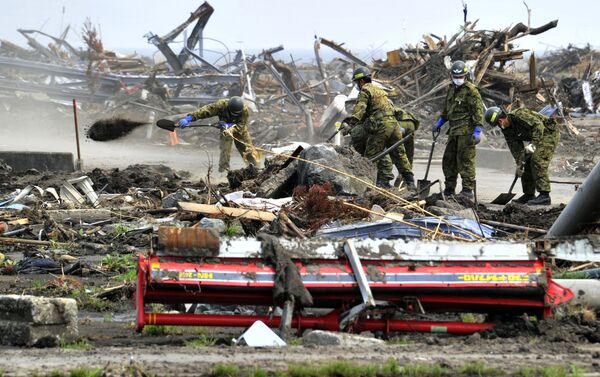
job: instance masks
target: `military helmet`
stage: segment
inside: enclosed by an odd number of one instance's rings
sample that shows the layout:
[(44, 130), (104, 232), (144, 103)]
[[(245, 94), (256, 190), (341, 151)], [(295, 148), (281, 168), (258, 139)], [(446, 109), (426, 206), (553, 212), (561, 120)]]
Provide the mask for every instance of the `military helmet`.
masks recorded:
[(244, 105), (242, 98), (238, 96), (234, 96), (229, 99), (227, 107), (229, 111), (233, 116), (237, 116), (241, 115), (242, 111), (243, 111)]
[(370, 78), (371, 76), (371, 74), (369, 70), (365, 67), (360, 67), (355, 70), (354, 71), (352, 77), (352, 81), (355, 81), (364, 78)]
[(456, 78), (463, 77), (469, 73), (469, 70), (466, 64), (462, 61), (458, 60), (453, 63), (450, 70), (452, 78)]
[(492, 126), (494, 126), (498, 125), (498, 119), (501, 117), (505, 116), (505, 113), (498, 107), (494, 106), (489, 108), (485, 111), (484, 117), (485, 121)]

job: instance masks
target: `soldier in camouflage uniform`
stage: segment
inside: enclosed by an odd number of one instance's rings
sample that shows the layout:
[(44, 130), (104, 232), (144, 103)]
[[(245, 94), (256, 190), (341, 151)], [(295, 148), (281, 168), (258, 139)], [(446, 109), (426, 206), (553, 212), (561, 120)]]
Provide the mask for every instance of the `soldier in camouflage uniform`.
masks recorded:
[(257, 165), (259, 160), (258, 155), (255, 149), (252, 145), (252, 140), (248, 130), (248, 124), (249, 112), (248, 108), (240, 97), (235, 96), (228, 99), (223, 99), (201, 107), (178, 122), (180, 126), (185, 127), (190, 121), (218, 116), (219, 118), (219, 125), (221, 129), (220, 140), (219, 172), (228, 171), (230, 166), (230, 157), (233, 142), (246, 163)]
[(394, 115), (396, 119), (399, 123), (402, 130), (404, 130), (402, 133), (404, 137), (409, 135), (413, 135), (413, 137), (406, 141), (404, 145), (407, 157), (412, 167), (414, 156), (414, 132), (419, 128), (420, 122), (414, 114), (401, 108), (396, 106), (394, 109)]
[[(551, 188), (549, 179), (548, 168), (560, 138), (560, 134), (557, 123), (553, 118), (545, 116), (526, 108), (518, 109), (507, 114), (497, 107), (490, 107), (485, 114), (486, 121), (492, 126), (499, 125), (517, 165), (517, 176), (521, 176), (521, 181), (524, 195), (514, 201), (521, 203), (525, 203), (533, 205), (551, 204), (550, 192)], [(536, 188), (540, 195), (535, 197)], [(529, 142), (525, 146), (524, 142)]]
[(459, 173), (462, 179), (462, 189), (460, 195), (470, 199), (474, 198), (474, 192), (476, 172), (475, 168), (476, 150), (475, 146), (479, 143), (481, 136), (484, 112), (482, 99), (475, 85), (465, 80), (469, 70), (463, 61), (457, 61), (452, 64), (451, 71), (453, 83), (449, 88), (446, 96), (444, 109), (440, 117), (434, 126), (433, 131), (439, 130), (446, 121), (450, 123), (446, 148), (443, 157), (442, 165), (445, 178), (445, 184), (444, 195), (449, 196), (454, 195)]
[[(378, 88), (371, 83), (371, 77), (369, 72), (366, 68), (360, 67), (353, 72), (353, 80), (360, 90), (357, 103), (354, 108), (351, 116), (345, 119), (345, 123), (349, 124), (352, 128), (345, 131), (345, 134), (354, 132), (354, 126), (361, 125), (367, 135), (364, 155), (368, 158), (373, 157), (402, 138), (400, 126), (394, 117), (394, 108), (383, 89)], [(407, 157), (403, 144), (389, 153), (391, 159), (406, 183), (407, 188), (411, 190), (415, 189), (412, 167)], [(386, 188), (391, 188), (389, 181), (394, 178), (391, 164), (387, 158), (381, 158), (377, 163), (377, 185)]]

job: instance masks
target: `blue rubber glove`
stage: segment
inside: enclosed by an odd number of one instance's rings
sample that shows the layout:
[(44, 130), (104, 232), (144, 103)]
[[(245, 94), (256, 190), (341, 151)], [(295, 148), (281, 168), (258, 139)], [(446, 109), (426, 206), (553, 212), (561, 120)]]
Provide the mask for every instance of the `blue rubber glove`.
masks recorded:
[(191, 115), (187, 115), (186, 117), (179, 120), (178, 125), (181, 127), (185, 127), (189, 125), (189, 123), (193, 121), (193, 117)]
[(445, 120), (441, 117), (440, 117), (435, 124), (432, 129), (433, 132), (435, 132), (439, 130), (445, 122)]
[(235, 125), (232, 123), (228, 123), (223, 121), (219, 121), (218, 126), (221, 130), (226, 130), (233, 127)]
[(476, 145), (480, 142), (481, 138), (482, 128), (481, 126), (476, 126), (473, 132), (471, 139), (471, 143), (472, 145)]

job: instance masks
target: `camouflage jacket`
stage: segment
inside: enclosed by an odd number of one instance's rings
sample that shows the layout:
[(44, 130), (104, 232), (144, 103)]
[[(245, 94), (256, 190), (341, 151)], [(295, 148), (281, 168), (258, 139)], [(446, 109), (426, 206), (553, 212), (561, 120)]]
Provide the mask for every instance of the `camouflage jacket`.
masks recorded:
[(522, 108), (509, 112), (507, 116), (510, 122), (510, 126), (502, 131), (512, 155), (518, 162), (522, 157), (524, 148), (523, 141), (531, 142), (538, 149), (544, 142), (543, 137), (545, 133), (555, 133), (558, 129), (556, 122), (552, 119), (527, 108)]
[(451, 84), (448, 90), (445, 101), (445, 106), (441, 116), (444, 120), (449, 122), (450, 126), (447, 134), (451, 136), (467, 135), (471, 135), (476, 125), (483, 126), (484, 116), (483, 103), (477, 87), (470, 82), (466, 82), (458, 87), (453, 84)]
[(401, 127), (408, 131), (407, 133), (411, 133), (419, 128), (420, 122), (418, 118), (414, 114), (399, 107), (394, 106), (394, 116), (399, 123)]
[(388, 98), (387, 93), (382, 89), (377, 87), (370, 83), (363, 84), (363, 86), (358, 96), (357, 103), (354, 108), (351, 116), (359, 122), (369, 121), (374, 123), (384, 117), (394, 115), (394, 107)]
[(213, 117), (218, 116), (220, 121), (224, 121), (230, 123), (234, 123), (239, 126), (243, 126), (247, 125), (249, 117), (249, 111), (247, 106), (245, 105), (240, 116), (236, 117), (232, 116), (228, 110), (228, 99), (222, 99), (217, 101), (199, 108), (190, 114), (193, 118), (195, 120)]

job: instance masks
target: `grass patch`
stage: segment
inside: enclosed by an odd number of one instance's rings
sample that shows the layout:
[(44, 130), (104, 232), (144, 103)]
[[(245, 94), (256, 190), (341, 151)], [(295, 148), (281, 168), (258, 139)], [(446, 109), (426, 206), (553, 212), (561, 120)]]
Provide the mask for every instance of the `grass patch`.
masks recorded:
[(111, 254), (107, 254), (101, 261), (101, 266), (104, 270), (123, 273), (133, 268), (136, 268), (137, 264), (134, 256), (130, 254), (122, 254), (115, 253)]
[(210, 374), (213, 377), (236, 377), (240, 376), (241, 371), (239, 367), (235, 365), (229, 364), (217, 364), (213, 369)]
[(473, 313), (461, 313), (460, 315), (462, 323), (475, 323), (478, 321)]
[(137, 267), (126, 272), (121, 274), (114, 277), (116, 280), (129, 282), (136, 281), (137, 277)]
[(266, 377), (269, 375), (268, 372), (261, 368), (257, 367), (254, 367), (250, 372), (249, 377)]
[(33, 289), (36, 290), (42, 290), (45, 286), (44, 282), (43, 281), (38, 279), (34, 279), (31, 284)]
[(463, 374), (469, 375), (480, 376), (498, 376), (506, 374), (500, 369), (495, 367), (491, 367), (482, 362), (473, 362), (465, 364), (459, 368), (459, 372)]
[(116, 223), (112, 232), (113, 238), (117, 239), (116, 238), (120, 237), (131, 230), (132, 230), (130, 227), (126, 225), (121, 222), (117, 222), (119, 223)]
[(440, 377), (446, 374), (447, 370), (438, 364), (431, 364), (433, 365), (425, 364), (411, 364), (403, 367), (402, 372), (402, 376), (417, 377), (427, 376), (434, 377)]
[(112, 310), (114, 307), (114, 303), (108, 300), (99, 298), (94, 296), (94, 289), (90, 289), (83, 287), (75, 289), (71, 292), (71, 297), (75, 299), (78, 303), (78, 306), (81, 308), (91, 309), (95, 311), (100, 311), (100, 312)]
[(183, 333), (182, 329), (176, 326), (158, 325), (145, 325), (142, 331), (142, 336), (152, 336), (175, 335), (182, 335)]
[(113, 322), (114, 320), (114, 314), (112, 313), (108, 313), (103, 316), (103, 322), (108, 323)]
[(60, 347), (64, 349), (72, 349), (85, 350), (89, 350), (93, 348), (94, 347), (85, 340), (80, 340), (82, 341), (68, 343), (66, 342), (61, 342)]
[(79, 367), (81, 368), (76, 368), (69, 370), (69, 376), (72, 377), (98, 377), (102, 376), (103, 370), (102, 368), (97, 368)]
[(233, 222), (235, 223), (230, 223), (226, 225), (225, 234), (226, 235), (230, 237), (231, 237), (235, 236), (243, 232), (241, 225), (239, 223)]
[(217, 339), (206, 335), (200, 335), (200, 337), (196, 339), (190, 340), (185, 342), (186, 347), (190, 347), (194, 348), (201, 347), (212, 346), (216, 345), (217, 341)]

